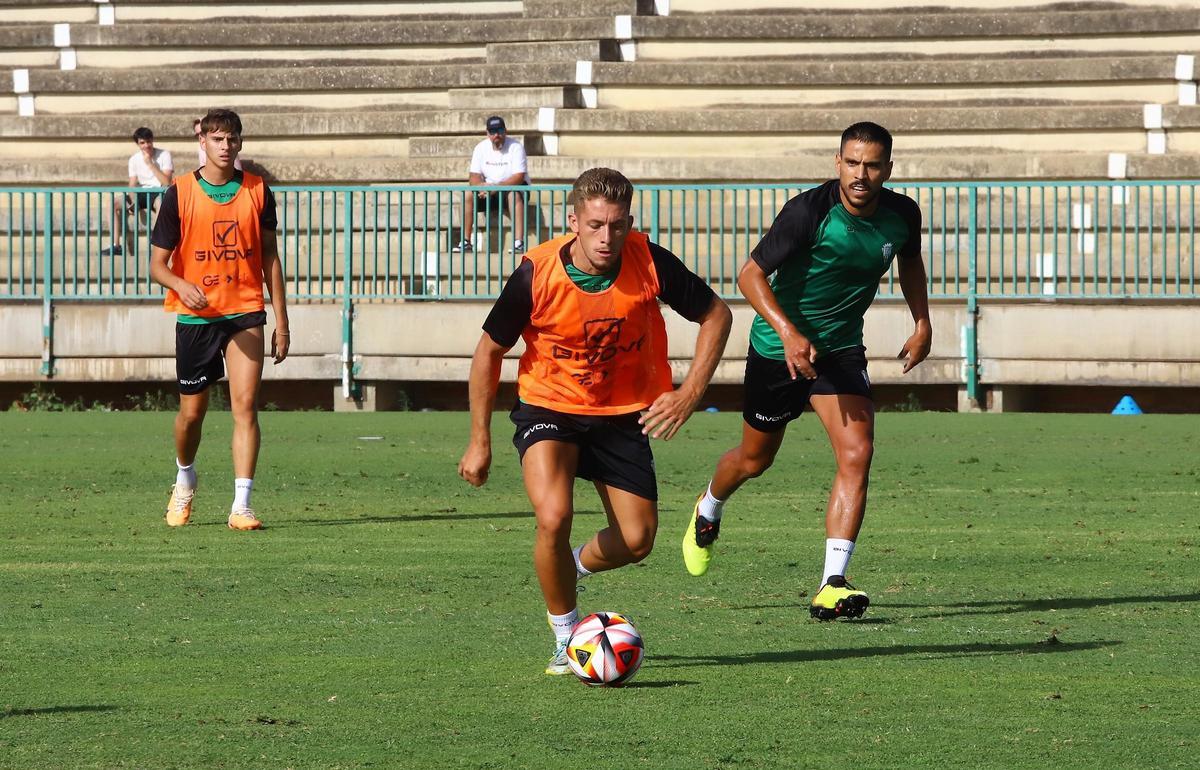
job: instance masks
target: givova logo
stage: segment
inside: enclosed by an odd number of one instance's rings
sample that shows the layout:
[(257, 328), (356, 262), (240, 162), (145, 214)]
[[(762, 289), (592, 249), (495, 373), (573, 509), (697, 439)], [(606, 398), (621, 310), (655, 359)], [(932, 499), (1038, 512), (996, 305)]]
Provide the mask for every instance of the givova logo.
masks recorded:
[(182, 379), (179, 380), (180, 385), (191, 386), (203, 384), (207, 382), (207, 376), (202, 375), (199, 379), (194, 380)]
[(526, 439), (535, 432), (541, 430), (550, 430), (559, 431), (559, 428), (556, 424), (543, 422), (544, 423), (537, 423), (526, 430), (522, 435), (522, 439)]

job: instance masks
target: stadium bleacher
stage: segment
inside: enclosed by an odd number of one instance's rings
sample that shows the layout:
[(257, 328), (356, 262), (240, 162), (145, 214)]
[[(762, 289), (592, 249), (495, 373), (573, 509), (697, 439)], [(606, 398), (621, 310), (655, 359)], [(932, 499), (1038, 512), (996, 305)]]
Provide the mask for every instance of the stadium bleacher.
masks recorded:
[[(897, 133), (897, 175), (906, 179), (1106, 178), (1112, 153), (1123, 154), (1128, 178), (1187, 178), (1200, 171), (1200, 127), (1192, 52), (1200, 48), (1200, 10), (1125, 3), (961, 7), (954, 10), (899, 6), (866, 15), (796, 2), (768, 8), (651, 15), (653, 7), (624, 0), (586, 4), (539, 0), (525, 3), (460, 2), (406, 3), (353, 4), (359, 17), (334, 16), (328, 4), (232, 3), (211, 5), (116, 2), (114, 24), (96, 24), (99, 3), (40, 3), (50, 18), (69, 18), (85, 7), (93, 19), (33, 23), (28, 4), (0, 3), (0, 56), (15, 78), (13, 93), (0, 100), (0, 183), (106, 183), (119, 178), (131, 128), (149, 123), (167, 149), (191, 148), (190, 117), (212, 104), (244, 111), (251, 154), (279, 181), (302, 183), (458, 182), (485, 115), (499, 111), (530, 147), (532, 176), (538, 181), (565, 182), (587, 165), (614, 165), (640, 181), (812, 181), (827, 174), (830, 134), (862, 116), (874, 116)], [(212, 67), (214, 45), (228, 66)]]
[[(1193, 4), (1000, 2), (973, 0), (938, 9), (916, 1), (890, 0), (866, 14), (811, 0), (758, 0), (735, 5), (705, 0), (508, 1), (173, 3), (0, 0), (0, 66), (11, 73), (12, 91), (0, 99), (0, 185), (28, 188), (122, 184), (134, 127), (148, 124), (185, 169), (195, 152), (190, 120), (210, 106), (230, 106), (242, 113), (248, 139), (244, 153), (275, 185), (405, 185), (424, 190), (464, 183), (469, 156), (488, 114), (499, 113), (530, 153), (530, 172), (537, 183), (566, 183), (590, 165), (615, 166), (640, 185), (716, 184), (726, 189), (704, 201), (704, 215), (731, 225), (699, 245), (701, 193), (666, 197), (653, 224), (682, 257), (707, 263), (713, 281), (732, 297), (732, 275), (763, 215), (733, 189), (740, 184), (806, 184), (830, 176), (837, 133), (855, 120), (876, 120), (896, 133), (894, 182), (971, 183), (1005, 180), (1026, 186), (928, 193), (927, 256), (942, 314), (933, 360), (905, 382), (950, 385), (964, 381), (960, 331), (974, 322), (957, 302), (968, 293), (1044, 301), (1047, 296), (1101, 302), (1108, 296), (1188, 299), (1194, 294), (1194, 202), (1192, 187), (1122, 187), (1121, 182), (1189, 181), (1200, 175), (1200, 126), (1194, 53), (1200, 46), (1200, 12)], [(397, 345), (385, 331), (402, 312), (438, 328), (474, 328), (485, 305), (387, 304), (440, 285), (468, 297), (493, 295), (509, 266), (502, 220), (473, 266), (444, 253), (456, 238), (452, 194), (426, 200), (390, 194), (359, 202), (353, 237), (386, 245), (379, 274), (356, 280), (383, 303), (359, 307), (355, 349), (365, 381), (461, 379), (469, 352), (454, 335), (433, 334)], [(1132, 355), (1146, 361), (1110, 362), (1103, 351), (1028, 343), (1025, 349), (984, 342), (971, 368), (1012, 404), (1022, 388), (1057, 383), (1196, 383), (1196, 364), (1166, 342)], [(317, 326), (336, 326), (338, 274), (349, 241), (283, 240), (314, 303), (297, 309)], [(140, 265), (92, 266), (86, 250), (103, 246), (102, 228), (85, 212), (106, 210), (102, 195), (73, 198), (74, 220), (96, 230), (72, 270), (67, 298), (112, 290), (132, 298), (145, 291)], [(43, 217), (43, 199), (29, 198), (0, 212), (0, 226), (20, 231), (0, 244), (11, 296), (33, 296), (39, 260), (34, 230)], [(287, 378), (337, 378), (327, 334), (300, 339)], [(974, 313), (986, 335), (1024, 334), (1043, 308), (1027, 306)], [(333, 222), (341, 203), (327, 194), (305, 199), (302, 193), (288, 201), (297, 221)], [(885, 349), (903, 308), (879, 303), (871, 345)], [(110, 375), (66, 355), (57, 372), (82, 379)], [(166, 365), (151, 355), (121, 377), (159, 379)], [(740, 330), (716, 381), (739, 381)], [(1128, 316), (1108, 303), (1093, 326), (1126, 330)], [(0, 353), (18, 360), (40, 335), (35, 320), (23, 319), (29, 338)], [(34, 359), (0, 369), (7, 379), (27, 377)], [(1096, 181), (1115, 186), (1034, 188), (1038, 183)], [(115, 343), (89, 357), (141, 355)], [(1047, 243), (1023, 236), (1035, 229), (1054, 230)], [(367, 210), (390, 228), (381, 234), (368, 226)], [(1082, 318), (1057, 307), (1054, 325)], [(987, 273), (970, 267), (986, 251)], [(554, 204), (534, 209), (552, 218)], [(877, 382), (902, 381), (882, 371)]]

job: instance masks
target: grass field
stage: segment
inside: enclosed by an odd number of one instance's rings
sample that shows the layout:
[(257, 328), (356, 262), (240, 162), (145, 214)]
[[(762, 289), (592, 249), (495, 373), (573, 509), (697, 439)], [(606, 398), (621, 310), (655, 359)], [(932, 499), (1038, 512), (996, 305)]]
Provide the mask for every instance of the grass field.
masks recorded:
[[(881, 414), (870, 510), (849, 577), (873, 599), (862, 621), (818, 625), (806, 612), (823, 556), (822, 510), (832, 468), (826, 441), (811, 417), (794, 426), (776, 467), (730, 503), (713, 569), (704, 579), (689, 578), (678, 557), (681, 528), (713, 462), (740, 430), (736, 414), (699, 414), (671, 444), (656, 444), (663, 524), (656, 550), (643, 564), (589, 579), (581, 610), (625, 610), (645, 634), (648, 660), (631, 687), (601, 691), (540, 673), (552, 646), (530, 561), (533, 527), (504, 416), (495, 418), (497, 458), (489, 485), (472, 490), (454, 474), (468, 426), (465, 414), (268, 413), (254, 503), (269, 527), (261, 533), (231, 533), (222, 524), (231, 494), (228, 414), (212, 414), (198, 463), (202, 480), (192, 527), (169, 531), (160, 518), (173, 472), (169, 414), (0, 414), (0, 565), (5, 583), (0, 624), (0, 768), (510, 768), (927, 767), (1184, 768), (1200, 763), (1199, 627), (1200, 417)], [(589, 537), (603, 519), (593, 490), (579, 486), (576, 532)]]

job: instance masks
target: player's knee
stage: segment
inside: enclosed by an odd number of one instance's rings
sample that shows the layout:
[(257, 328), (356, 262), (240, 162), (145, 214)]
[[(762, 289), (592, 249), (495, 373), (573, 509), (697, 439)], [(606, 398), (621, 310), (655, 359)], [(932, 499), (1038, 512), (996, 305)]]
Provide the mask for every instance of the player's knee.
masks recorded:
[(645, 559), (651, 552), (653, 548), (655, 537), (655, 531), (649, 528), (629, 533), (624, 533), (624, 542), (630, 554), (633, 563), (639, 562)]
[(253, 403), (245, 404), (240, 404), (232, 403), (231, 410), (235, 425), (246, 427), (253, 427), (258, 425), (258, 413)]
[(742, 475), (746, 478), (756, 478), (760, 476), (773, 465), (774, 456), (743, 456), (740, 463)]
[(837, 454), (838, 467), (844, 470), (864, 472), (869, 469), (873, 458), (873, 442), (869, 440), (855, 442), (840, 448)]
[(557, 543), (569, 543), (571, 528), (570, 510), (548, 509), (539, 509), (536, 513), (536, 538)]

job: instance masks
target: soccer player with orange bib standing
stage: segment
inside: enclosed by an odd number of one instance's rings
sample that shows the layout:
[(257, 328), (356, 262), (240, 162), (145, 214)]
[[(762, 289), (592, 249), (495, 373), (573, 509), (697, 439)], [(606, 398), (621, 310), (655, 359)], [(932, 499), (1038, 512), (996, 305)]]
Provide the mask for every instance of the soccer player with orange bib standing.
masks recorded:
[(167, 290), (165, 310), (176, 313), (176, 367), (181, 401), (174, 432), (178, 471), (166, 513), (167, 524), (174, 527), (189, 523), (197, 481), (194, 464), (209, 400), (209, 388), (228, 372), (231, 411), (234, 419), (232, 450), (235, 480), (233, 501), (227, 523), (232, 530), (257, 530), (263, 525), (249, 504), (260, 444), (257, 404), (264, 358), (266, 316), (263, 285), (267, 281), (276, 324), (271, 340), (271, 355), (276, 365), (285, 359), (290, 345), (283, 270), (276, 242), (277, 213), (274, 196), (262, 178), (234, 167), (242, 142), (240, 117), (230, 110), (211, 110), (201, 121), (201, 143), (207, 156), (204, 166), (181, 178), (165, 193), (152, 236), (151, 277)]
[[(731, 311), (709, 286), (670, 253), (633, 228), (631, 183), (614, 169), (596, 168), (584, 172), (573, 184), (568, 222), (571, 233), (538, 245), (524, 256), (484, 323), (470, 372), (471, 430), (469, 444), (459, 464), (459, 474), (475, 487), (486, 483), (492, 458), (490, 423), (504, 354), (523, 337), (526, 346), (518, 367), (518, 402), (511, 412), (526, 490), (536, 517), (534, 564), (555, 638), (555, 652), (545, 670), (547, 674), (567, 674), (566, 644), (579, 617), (576, 601), (577, 578), (640, 561), (651, 552), (658, 525), (657, 486), (649, 437), (670, 439), (691, 415), (716, 369), (732, 323)], [(658, 300), (699, 326), (694, 358), (681, 385), (673, 389), (665, 326)], [(606, 512), (607, 526), (575, 550), (570, 547), (575, 477), (592, 480)]]

